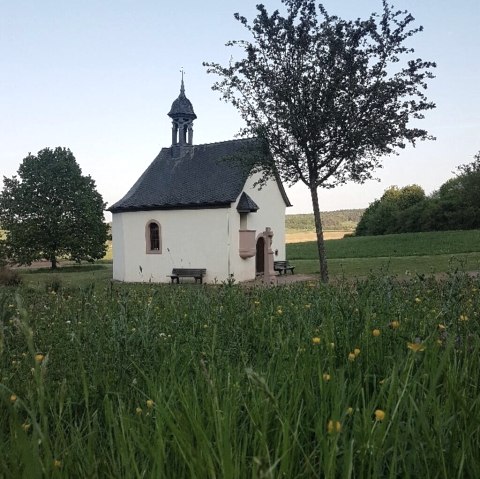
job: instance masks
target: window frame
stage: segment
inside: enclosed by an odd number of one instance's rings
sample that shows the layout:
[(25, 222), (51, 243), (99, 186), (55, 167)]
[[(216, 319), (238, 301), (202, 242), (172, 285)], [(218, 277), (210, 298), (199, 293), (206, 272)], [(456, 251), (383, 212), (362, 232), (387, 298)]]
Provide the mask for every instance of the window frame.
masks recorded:
[[(146, 254), (162, 254), (162, 243), (161, 226), (159, 222), (155, 220), (151, 219), (146, 223), (145, 230)], [(158, 230), (158, 249), (152, 249), (152, 225), (157, 226)]]

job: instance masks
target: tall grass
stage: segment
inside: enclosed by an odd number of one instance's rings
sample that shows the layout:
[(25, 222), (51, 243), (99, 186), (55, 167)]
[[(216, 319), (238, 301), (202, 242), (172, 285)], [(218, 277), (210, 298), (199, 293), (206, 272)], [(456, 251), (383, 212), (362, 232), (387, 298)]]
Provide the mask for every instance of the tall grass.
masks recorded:
[(103, 288), (61, 289), (47, 293), (28, 288), (2, 290), (0, 294), (1, 337), (0, 432), (0, 475), (4, 477), (196, 477), (201, 478), (276, 477), (480, 477), (480, 464), (477, 459), (480, 429), (479, 279), (457, 274), (440, 283), (429, 277), (402, 283), (394, 278), (372, 277), (364, 281), (327, 286), (315, 282), (273, 289), (228, 287), (110, 285)]

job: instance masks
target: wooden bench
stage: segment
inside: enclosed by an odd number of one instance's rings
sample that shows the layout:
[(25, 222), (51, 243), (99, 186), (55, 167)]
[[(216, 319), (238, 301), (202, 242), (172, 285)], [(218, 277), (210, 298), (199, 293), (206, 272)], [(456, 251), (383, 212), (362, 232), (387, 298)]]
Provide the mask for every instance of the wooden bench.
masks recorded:
[(292, 274), (294, 274), (294, 270), (295, 266), (293, 266), (287, 261), (274, 261), (274, 270), (279, 272), (279, 274), (285, 273), (286, 275), (287, 271), (291, 271)]
[(203, 281), (203, 277), (206, 273), (206, 268), (173, 268), (170, 276), (172, 284), (176, 279), (178, 285), (180, 277), (190, 277), (195, 279), (195, 284), (199, 280), (201, 284)]

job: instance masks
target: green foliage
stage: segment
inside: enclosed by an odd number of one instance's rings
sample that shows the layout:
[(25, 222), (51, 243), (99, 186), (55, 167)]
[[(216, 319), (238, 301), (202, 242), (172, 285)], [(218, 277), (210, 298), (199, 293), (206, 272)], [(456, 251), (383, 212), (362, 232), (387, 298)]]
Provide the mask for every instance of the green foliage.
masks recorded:
[[(284, 0), (286, 16), (276, 10), (270, 15), (263, 4), (257, 5), (258, 14), (252, 23), (238, 13), (234, 16), (248, 31), (253, 41), (233, 41), (226, 44), (242, 50), (245, 57), (224, 67), (215, 63), (206, 63), (207, 71), (221, 78), (212, 88), (238, 109), (245, 122), (244, 135), (262, 138), (272, 155), (258, 166), (258, 171), (270, 173), (275, 170), (288, 185), (302, 181), (311, 191), (316, 233), (323, 231), (316, 188), (331, 188), (349, 181), (363, 182), (372, 177), (372, 171), (380, 165), (382, 157), (419, 140), (430, 138), (426, 130), (408, 127), (410, 120), (424, 118), (422, 113), (436, 106), (427, 100), (425, 92), (435, 64), (415, 57), (413, 48), (405, 45), (422, 27), (412, 27), (413, 17), (407, 12), (392, 10), (385, 0), (381, 14), (371, 14), (369, 18), (349, 21), (328, 14), (321, 4), (317, 6), (315, 0)], [(329, 280), (322, 235), (317, 235), (322, 281)]]
[(70, 150), (58, 147), (53, 150), (47, 148), (34, 155), (29, 154), (23, 161), (18, 170), (18, 177), (4, 178), (4, 189), (0, 196), (0, 225), (7, 231), (4, 246), (9, 259), (20, 264), (29, 264), (34, 260), (45, 259), (52, 262), (52, 268), (56, 267), (57, 258), (62, 257), (79, 262), (83, 260), (92, 261), (103, 257), (106, 249), (107, 227), (103, 221), (103, 212), (105, 205), (100, 194), (95, 190), (95, 183), (90, 176), (83, 176), (80, 168)]
[[(0, 296), (1, 341), (0, 418), (0, 477), (255, 477), (351, 477), (412, 477), (480, 477), (477, 446), (480, 441), (480, 346), (476, 339), (480, 333), (480, 281), (463, 275), (451, 275), (443, 283), (427, 277), (403, 283), (387, 277), (372, 277), (362, 282), (325, 286), (315, 282), (283, 288), (193, 287), (111, 285), (105, 288), (41, 293), (29, 289), (3, 290)], [(384, 420), (376, 420), (375, 410), (385, 411)]]
[(410, 185), (403, 188), (392, 186), (386, 190), (380, 200), (376, 200), (366, 209), (356, 228), (356, 235), (376, 235), (403, 232), (401, 228), (405, 226), (400, 220), (403, 216), (405, 211), (410, 209), (414, 210), (417, 206), (425, 201), (426, 197), (424, 190), (418, 185)]
[(366, 210), (358, 224), (356, 231), (356, 235), (378, 235), (405, 232), (434, 231), (447, 230), (464, 230), (480, 228), (480, 153), (478, 153), (472, 163), (459, 166), (457, 176), (448, 180), (433, 194), (427, 197), (419, 186), (413, 185), (400, 189), (395, 186), (388, 188), (380, 200), (375, 200)]
[[(348, 209), (346, 210), (340, 210), (324, 212), (322, 214), (322, 223), (324, 230), (331, 231), (341, 231), (354, 230), (365, 210), (363, 209)], [(294, 215), (286, 215), (286, 220), (285, 225), (287, 230), (294, 231), (315, 231), (314, 214), (296, 214)]]

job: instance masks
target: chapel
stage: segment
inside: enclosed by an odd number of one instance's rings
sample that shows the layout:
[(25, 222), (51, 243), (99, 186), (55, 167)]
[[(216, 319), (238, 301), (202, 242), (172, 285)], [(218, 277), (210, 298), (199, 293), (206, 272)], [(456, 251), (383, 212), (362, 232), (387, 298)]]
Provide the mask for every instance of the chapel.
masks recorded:
[(195, 268), (204, 270), (203, 282), (216, 283), (230, 280), (247, 281), (263, 275), (273, 277), (273, 261), (285, 260), (285, 211), (290, 203), (279, 178), (271, 178), (259, 189), (256, 184), (260, 176), (251, 172), (245, 159), (258, 153), (258, 143), (252, 139), (241, 139), (196, 145), (193, 141), (193, 123), (197, 118), (192, 104), (185, 94), (185, 88), (182, 74), (180, 94), (174, 101), (168, 114), (172, 121), (172, 146), (163, 148), (125, 195), (108, 209), (112, 212), (113, 279), (128, 282), (170, 282), (173, 269)]

